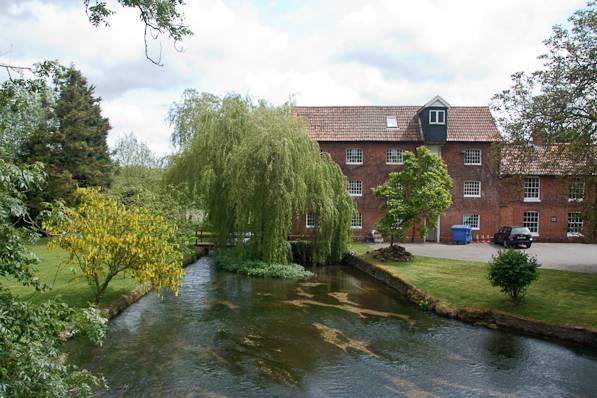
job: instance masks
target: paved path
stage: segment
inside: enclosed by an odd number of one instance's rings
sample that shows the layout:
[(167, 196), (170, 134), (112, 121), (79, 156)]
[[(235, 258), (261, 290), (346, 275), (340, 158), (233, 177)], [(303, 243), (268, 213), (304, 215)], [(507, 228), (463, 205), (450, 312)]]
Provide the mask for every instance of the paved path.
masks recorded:
[[(597, 273), (597, 244), (561, 243), (548, 243), (534, 242), (530, 249), (520, 249), (537, 256), (538, 260), (544, 268), (558, 269), (562, 270), (580, 272), (593, 272)], [(465, 260), (478, 261), (489, 261), (493, 255), (502, 247), (494, 244), (485, 244), (473, 243), (466, 245), (459, 245), (432, 243), (401, 243), (407, 250), (416, 255)], [(374, 245), (377, 246), (384, 246), (385, 244)]]

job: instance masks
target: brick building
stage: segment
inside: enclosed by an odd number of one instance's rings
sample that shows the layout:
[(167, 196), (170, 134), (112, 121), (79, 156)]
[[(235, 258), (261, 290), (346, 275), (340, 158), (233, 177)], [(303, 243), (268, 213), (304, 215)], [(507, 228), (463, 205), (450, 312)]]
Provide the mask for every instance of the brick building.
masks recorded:
[(586, 200), (592, 203), (595, 192), (590, 192), (583, 179), (572, 177), (574, 166), (561, 161), (557, 146), (531, 145), (527, 148), (507, 147), (503, 148), (500, 160), (500, 222), (504, 225), (518, 224), (528, 227), (538, 240), (559, 242), (566, 241), (576, 241), (583, 237), (582, 233), (583, 227), (587, 227), (584, 217)]
[[(566, 232), (570, 202), (560, 198), (558, 210), (554, 215), (559, 222), (546, 221), (543, 216), (545, 206), (550, 206), (554, 197), (546, 193), (558, 189), (547, 175), (543, 177), (543, 202), (531, 202), (519, 199), (516, 192), (522, 195), (523, 189), (514, 189), (514, 185), (520, 185), (521, 180), (500, 166), (492, 154), (492, 145), (500, 140), (500, 135), (488, 107), (469, 107), (451, 106), (441, 97), (437, 96), (423, 106), (353, 106), (295, 107), (295, 114), (306, 119), (309, 135), (319, 143), (322, 151), (328, 152), (339, 165), (348, 180), (348, 192), (354, 198), (358, 211), (352, 222), (354, 240), (364, 240), (382, 216), (382, 205), (370, 190), (386, 181), (388, 173), (401, 170), (403, 150), (414, 151), (418, 146), (425, 145), (434, 153), (442, 157), (453, 180), (452, 196), (453, 204), (440, 218), (437, 228), (428, 231), (426, 241), (449, 241), (451, 237), (450, 227), (455, 224), (470, 224), (473, 230), (473, 236), (492, 236), (501, 225), (533, 223), (532, 217), (539, 216), (538, 236), (547, 240), (566, 240)], [(307, 233), (313, 226), (313, 219), (308, 214), (304, 223), (296, 227), (297, 233)]]

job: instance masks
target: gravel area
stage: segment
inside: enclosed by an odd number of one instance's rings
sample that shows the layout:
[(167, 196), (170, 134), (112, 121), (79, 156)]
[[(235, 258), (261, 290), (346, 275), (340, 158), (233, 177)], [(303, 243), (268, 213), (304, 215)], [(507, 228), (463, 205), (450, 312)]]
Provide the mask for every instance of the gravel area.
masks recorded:
[[(597, 244), (563, 243), (548, 243), (534, 242), (530, 249), (519, 249), (536, 256), (544, 268), (555, 269), (578, 272), (597, 272)], [(434, 243), (401, 243), (407, 250), (416, 255), (475, 261), (489, 261), (493, 254), (503, 247), (492, 244), (473, 243), (466, 245), (461, 245)], [(376, 244), (373, 246), (387, 246), (387, 244)]]

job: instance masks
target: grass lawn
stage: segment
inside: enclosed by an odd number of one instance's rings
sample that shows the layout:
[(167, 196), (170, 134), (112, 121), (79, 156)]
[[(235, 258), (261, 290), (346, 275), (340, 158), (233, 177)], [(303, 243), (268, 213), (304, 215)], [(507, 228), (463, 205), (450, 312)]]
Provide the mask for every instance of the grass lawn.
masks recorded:
[(540, 278), (529, 287), (523, 303), (516, 305), (511, 304), (499, 289), (491, 286), (487, 278), (488, 267), (487, 263), (417, 256), (410, 263), (388, 262), (382, 263), (365, 253), (370, 247), (365, 244), (354, 244), (351, 249), (366, 260), (408, 281), (426, 293), (455, 307), (465, 307), (488, 308), (511, 313), (555, 324), (571, 326), (582, 326), (597, 329), (597, 273), (583, 273), (544, 269), (540, 269)]
[[(7, 287), (16, 295), (34, 302), (41, 302), (50, 298), (63, 301), (73, 306), (82, 307), (93, 301), (94, 296), (86, 280), (79, 271), (72, 272), (73, 265), (66, 265), (67, 253), (61, 249), (48, 250), (46, 246), (47, 240), (42, 238), (38, 243), (29, 247), (38, 255), (41, 261), (37, 266), (36, 274), (43, 282), (52, 287), (50, 291), (37, 292), (32, 288), (23, 286), (11, 279), (3, 280), (3, 285)], [(109, 304), (124, 294), (128, 292), (138, 284), (130, 278), (124, 278), (119, 276), (112, 280), (102, 300), (103, 305)]]

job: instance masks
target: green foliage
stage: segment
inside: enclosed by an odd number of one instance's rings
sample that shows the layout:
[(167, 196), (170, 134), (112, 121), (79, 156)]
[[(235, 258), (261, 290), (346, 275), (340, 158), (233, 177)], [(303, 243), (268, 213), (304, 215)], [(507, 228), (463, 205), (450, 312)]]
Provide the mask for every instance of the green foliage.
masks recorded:
[(383, 235), (390, 238), (392, 245), (394, 240), (404, 238), (405, 231), (421, 223), (420, 235), (425, 237), (427, 229), (435, 227), (440, 214), (451, 205), (452, 201), (450, 190), (452, 186), (452, 180), (448, 174), (445, 162), (439, 157), (433, 154), (426, 147), (418, 147), (417, 152), (418, 156), (409, 151), (404, 152), (404, 165), (399, 172), (390, 173), (387, 182), (373, 189), (374, 194), (384, 202), (384, 217), (378, 222), (377, 227)]
[(55, 206), (51, 216), (43, 225), (49, 234), (57, 236), (49, 242), (49, 247), (60, 247), (70, 253), (69, 262), (75, 264), (87, 279), (95, 294), (95, 303), (99, 303), (110, 282), (119, 274), (128, 274), (140, 283), (148, 283), (158, 292), (164, 287), (171, 289), (177, 294), (180, 281), (184, 273), (182, 269), (183, 256), (175, 239), (176, 227), (172, 222), (142, 207), (131, 207), (127, 208), (111, 197), (101, 194), (98, 189), (80, 188), (76, 191), (80, 198), (80, 205), (75, 209)]
[[(318, 145), (309, 138), (305, 131), (303, 121), (293, 116), (291, 106), (271, 107), (262, 102), (255, 104), (249, 99), (233, 95), (221, 98), (188, 90), (184, 93), (182, 103), (174, 105), (169, 117), (175, 129), (172, 140), (180, 149), (166, 175), (166, 180), (186, 190), (191, 198), (204, 208), (207, 223), (212, 226), (216, 245), (225, 247), (233, 236), (252, 236), (247, 245), (251, 257), (267, 262), (287, 263), (287, 238), (295, 218), (302, 219), (305, 213), (310, 212), (317, 214), (318, 225), (313, 236), (313, 257), (316, 262), (338, 261), (347, 249), (350, 238), (350, 224), (353, 208), (352, 202), (346, 191), (346, 181), (339, 168), (327, 154), (320, 154)], [(245, 244), (237, 240), (236, 245)]]
[[(51, 301), (38, 305), (14, 298), (3, 285), (0, 278), (0, 396), (21, 397), (62, 397), (74, 395), (83, 396), (91, 396), (90, 385), (100, 385), (100, 380), (85, 370), (81, 370), (67, 362), (65, 354), (61, 350), (63, 343), (62, 335), (68, 332), (76, 334), (85, 334), (94, 342), (99, 344), (104, 337), (106, 320), (100, 316), (96, 308), (76, 309)], [(27, 219), (27, 212), (23, 202), (24, 195), (28, 190), (37, 189), (44, 177), (39, 164), (21, 168), (0, 159), (0, 243), (0, 276), (13, 278), (24, 286), (32, 286), (37, 290), (47, 289), (35, 276), (32, 267), (38, 260), (24, 244), (33, 239), (33, 233), (25, 228), (16, 229), (11, 221), (15, 218)]]
[[(494, 96), (494, 109), (500, 113), (498, 121), (504, 129), (508, 138), (513, 142), (522, 143), (530, 141), (533, 133), (541, 132), (546, 142), (579, 144), (583, 152), (587, 151), (586, 144), (597, 144), (597, 70), (595, 66), (595, 58), (597, 51), (597, 18), (596, 1), (590, 0), (585, 8), (577, 11), (568, 19), (572, 28), (568, 29), (558, 25), (554, 26), (552, 36), (544, 41), (548, 52), (538, 58), (543, 61), (543, 68), (529, 75), (521, 72), (512, 75), (513, 86)], [(586, 152), (586, 155), (594, 156), (594, 152)]]
[[(176, 42), (181, 41), (184, 37), (192, 34), (191, 30), (184, 24), (183, 16), (179, 11), (179, 7), (184, 5), (184, 0), (118, 0), (118, 4), (124, 7), (137, 9), (141, 20), (145, 26), (145, 39), (146, 57), (153, 62), (160, 65), (160, 59), (157, 60), (151, 59), (147, 53), (147, 38), (148, 32), (154, 39), (164, 33)], [(108, 25), (108, 17), (116, 12), (109, 7), (107, 2), (102, 0), (83, 0), (89, 20), (95, 27), (101, 24)]]
[(252, 277), (264, 277), (284, 279), (304, 279), (315, 275), (311, 272), (306, 270), (300, 265), (292, 263), (267, 263), (262, 261), (251, 259), (247, 259), (239, 256), (237, 251), (229, 250), (225, 250), (217, 254), (215, 258), (215, 262), (218, 267), (227, 271), (246, 275)]
[(518, 302), (524, 295), (526, 290), (530, 284), (538, 278), (538, 269), (539, 265), (536, 258), (522, 251), (513, 249), (501, 250), (494, 256), (489, 264), (490, 267), (488, 275), (488, 279), (493, 286), (501, 287), (501, 291), (509, 295), (514, 302)]
[(86, 187), (97, 186), (108, 187), (111, 181), (112, 163), (109, 157), (106, 139), (110, 127), (107, 119), (101, 116), (100, 99), (94, 96), (94, 89), (79, 72), (73, 68), (69, 68), (60, 76), (55, 79), (58, 92), (55, 105), (51, 109), (47, 109), (48, 118), (56, 119), (57, 129), (48, 123), (39, 125), (37, 129), (30, 134), (23, 150), (21, 160), (25, 162), (38, 161), (45, 163), (48, 176), (47, 185), (42, 193), (30, 198), (30, 206), (36, 214), (41, 210), (43, 202), (52, 202), (56, 200), (62, 200), (71, 205), (75, 203), (74, 191), (77, 186)]
[(61, 349), (63, 342), (62, 335), (73, 331), (86, 334), (94, 343), (99, 344), (104, 339), (107, 320), (99, 315), (98, 311), (92, 308), (80, 310), (69, 307), (65, 304), (50, 301), (37, 305), (16, 299), (0, 288), (0, 396), (15, 397), (44, 397), (91, 396), (91, 386), (100, 386), (103, 382), (88, 371), (79, 369), (65, 361), (65, 355)]
[(113, 151), (112, 156), (118, 166), (112, 183), (111, 194), (127, 207), (143, 207), (148, 209), (152, 214), (159, 215), (177, 225), (175, 237), (185, 255), (192, 255), (195, 251), (193, 238), (196, 231), (202, 226), (203, 216), (185, 190), (180, 190), (163, 183), (163, 170), (161, 166), (163, 162), (149, 149), (145, 143), (139, 140), (131, 133), (118, 140)]
[[(493, 96), (492, 108), (498, 116), (497, 121), (505, 135), (506, 143), (517, 146), (520, 164), (526, 166), (530, 160), (543, 162), (547, 168), (555, 163), (568, 174), (582, 178), (586, 184), (586, 191), (593, 193), (591, 200), (587, 200), (580, 206), (585, 223), (582, 233), (589, 239), (597, 239), (597, 186), (597, 159), (595, 146), (597, 142), (597, 67), (597, 1), (590, 0), (584, 9), (577, 10), (568, 20), (568, 26), (554, 25), (552, 35), (544, 42), (547, 52), (538, 58), (544, 63), (542, 68), (530, 74), (519, 72), (512, 75), (512, 87)], [(553, 155), (538, 159), (531, 144), (535, 137), (547, 144), (556, 144), (551, 151)]]

